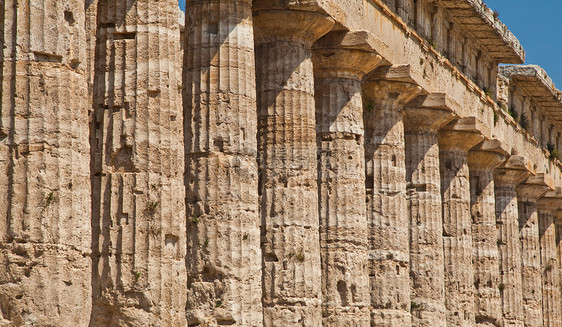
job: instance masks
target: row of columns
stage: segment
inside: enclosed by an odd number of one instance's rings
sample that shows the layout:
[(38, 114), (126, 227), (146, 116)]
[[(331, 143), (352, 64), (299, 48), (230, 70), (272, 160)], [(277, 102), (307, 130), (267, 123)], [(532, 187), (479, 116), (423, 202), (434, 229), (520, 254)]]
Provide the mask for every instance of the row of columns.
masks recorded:
[[(475, 118), (458, 119), (454, 116), (450, 100), (444, 95), (434, 94), (420, 97), (422, 90), (413, 80), (408, 66), (375, 68), (383, 61), (369, 45), (367, 32), (329, 32), (333, 25), (330, 18), (314, 11), (276, 9), (258, 1), (252, 9), (246, 5), (245, 19), (252, 17), (256, 46), (256, 77), (258, 197), (252, 200), (260, 207), (261, 247), (250, 237), (263, 261), (255, 269), (262, 269), (263, 321), (266, 326), (290, 325), (425, 326), (522, 325), (524, 308), (533, 304), (524, 301), (525, 264), (521, 254), (527, 249), (520, 240), (517, 186), (532, 173), (522, 158), (510, 156), (505, 144), (491, 139), (491, 132)], [(559, 310), (559, 296), (547, 291), (559, 284), (555, 273), (533, 276), (533, 281), (541, 283), (539, 299), (545, 298), (542, 312)], [(545, 215), (543, 244), (540, 248), (538, 224), (534, 235), (541, 262), (556, 260), (555, 237), (552, 221)], [(226, 313), (206, 302), (186, 309), (212, 308), (193, 322), (220, 322)], [(216, 218), (217, 224), (232, 226), (233, 221)], [(224, 90), (236, 89), (231, 79)], [(550, 303), (553, 298), (558, 298), (558, 308)], [(240, 297), (231, 299), (240, 305), (244, 300)], [(205, 252), (198, 251), (201, 260), (205, 261)], [(194, 106), (186, 114), (199, 112)], [(210, 131), (202, 128), (199, 133), (205, 135)], [(230, 134), (237, 135), (237, 129), (229, 129)], [(231, 42), (229, 37), (218, 50)], [(214, 152), (230, 152), (215, 147)], [(365, 83), (362, 77), (372, 71)]]
[[(132, 5), (109, 1), (96, 1), (97, 36), (95, 75), (89, 78), (90, 69), (75, 67), (91, 61), (84, 52), (73, 56), (34, 44), (27, 26), (25, 6), (3, 18), (18, 24), (29, 48), (15, 44), (9, 49), (24, 49), (32, 60), (17, 64), (18, 53), (7, 54), (2, 74), (18, 77), (24, 70), (38, 75), (11, 84), (2, 80), (2, 104), (12, 108), (10, 116), (2, 111), (2, 133), (9, 130), (9, 148), (1, 153), (0, 164), (10, 175), (1, 185), (4, 223), (0, 260), (7, 271), (0, 283), (0, 322), (34, 320), (46, 325), (63, 318), (83, 326), (86, 315), (67, 299), (72, 296), (79, 304), (93, 302), (91, 325), (128, 324), (275, 326), (493, 326), (556, 326), (560, 324), (560, 231), (555, 218), (561, 199), (545, 175), (532, 176), (533, 169), (524, 158), (510, 154), (476, 118), (455, 118), (452, 101), (443, 94), (423, 95), (408, 66), (390, 66), (376, 53), (370, 33), (334, 31), (335, 21), (307, 5), (289, 10), (278, 2), (241, 0), (187, 1), (183, 116), (178, 110), (178, 70), (173, 59), (178, 42), (172, 0), (159, 7), (140, 0)], [(31, 138), (32, 122), (20, 122), (15, 110), (36, 107), (34, 91), (57, 103), (76, 84), (80, 89), (67, 95), (78, 98), (70, 109), (72, 144), (58, 145), (77, 161), (87, 161), (86, 86), (93, 77), (93, 107), (90, 127), (91, 185), (81, 166), (66, 173), (47, 144), (40, 148)], [(45, 171), (45, 178), (23, 189), (21, 182), (35, 166)], [(64, 125), (64, 114), (55, 117), (43, 110), (39, 116), (46, 127)], [(45, 284), (45, 276), (53, 271), (68, 289)], [(46, 236), (27, 223), (55, 226)], [(42, 87), (42, 78), (48, 78), (60, 91), (53, 93)], [(14, 87), (26, 91), (23, 98), (8, 97)], [(22, 301), (33, 303), (32, 310), (43, 314), (32, 318)], [(70, 278), (92, 269), (92, 291), (87, 277)], [(68, 26), (85, 17), (64, 15)], [(76, 226), (63, 235), (56, 228), (63, 224)], [(54, 78), (40, 71), (50, 68), (61, 70)], [(14, 196), (17, 186), (28, 199), (24, 202)], [(86, 207), (92, 190), (92, 222)], [(93, 263), (85, 259), (90, 238)], [(28, 258), (46, 256), (39, 266)], [(185, 151), (179, 134), (183, 120)], [(48, 186), (55, 179), (65, 185)]]

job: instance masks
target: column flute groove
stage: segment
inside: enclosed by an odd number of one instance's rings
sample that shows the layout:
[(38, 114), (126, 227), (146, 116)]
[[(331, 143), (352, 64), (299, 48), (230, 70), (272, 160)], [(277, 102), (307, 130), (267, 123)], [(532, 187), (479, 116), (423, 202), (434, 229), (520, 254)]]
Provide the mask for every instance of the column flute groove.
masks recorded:
[(540, 248), (540, 265), (542, 277), (542, 298), (543, 320), (543, 327), (550, 327), (559, 326), (562, 324), (561, 317), (561, 309), (560, 305), (561, 297), (559, 289), (560, 278), (558, 268), (558, 263), (556, 243), (556, 236), (555, 213), (562, 206), (562, 193), (560, 188), (556, 188), (556, 190), (547, 192), (542, 198), (537, 201)]
[(539, 216), (537, 206), (537, 201), (549, 190), (554, 189), (554, 182), (547, 176), (541, 173), (530, 177), (518, 186), (517, 193), (518, 197), (519, 217), (519, 229), (521, 244), (521, 265), (523, 310), (525, 326), (543, 326), (543, 302), (541, 260), (541, 247), (539, 233)]
[(316, 124), (318, 155), (319, 159), (318, 166), (319, 209), (322, 276), (322, 326), (370, 326), (370, 318), (369, 282), (367, 268), (367, 252), (368, 246), (365, 198), (365, 188), (363, 107), (361, 89), (361, 81), (364, 75), (374, 69), (382, 61), (382, 57), (373, 51), (374, 37), (366, 32), (332, 32), (317, 41), (313, 48), (313, 58), (315, 78)]
[(168, 0), (155, 4), (148, 0), (129, 2), (110, 0), (97, 2), (97, 23), (94, 84), (93, 89), (93, 113), (91, 123), (92, 194), (93, 308), (90, 324), (98, 326), (121, 324), (160, 324), (185, 325), (186, 278), (185, 259), (185, 195), (183, 183), (184, 155), (180, 98), (181, 83), (180, 60), (176, 55), (180, 47), (177, 3)]
[(504, 326), (517, 327), (524, 326), (521, 265), (521, 243), (519, 238), (518, 201), (516, 187), (534, 172), (532, 163), (523, 156), (511, 155), (506, 162), (494, 170), (494, 188), (496, 204), (496, 222), (499, 234), (498, 243), (500, 270), (500, 283), (498, 287), (502, 303), (502, 319)]
[(444, 284), (443, 234), (442, 215), (441, 188), (439, 166), (439, 149), (437, 131), (451, 121), (454, 117), (452, 108), (457, 105), (443, 93), (436, 93), (425, 96), (420, 96), (406, 106), (404, 120), (405, 128), (407, 200), (410, 213), (410, 286), (412, 326), (427, 327), (446, 326)]
[(20, 1), (7, 0), (0, 3), (0, 84), (0, 193), (0, 325), (23, 325), (52, 326), (63, 321), (70, 325), (87, 325), (91, 307), (90, 209), (91, 185), (89, 175), (88, 110), (88, 88), (84, 1), (63, 2), (46, 0)]
[(321, 326), (321, 272), (318, 211), (317, 157), (313, 68), (311, 47), (313, 42), (328, 32), (334, 26), (334, 21), (323, 14), (311, 11), (288, 10), (269, 7), (271, 3), (267, 1), (257, 1), (254, 5), (258, 107), (258, 142), (259, 192), (261, 208), (264, 326)]
[(470, 117), (452, 122), (439, 131), (440, 163), (443, 209), (443, 235), (445, 271), (445, 297), (447, 313), (447, 324), (453, 326), (475, 326), (474, 303), (474, 271), (472, 263), (472, 228), (471, 224), (469, 170), (467, 160), (467, 152), (485, 138), (489, 138), (490, 131), (477, 119)]
[(187, 267), (188, 275), (186, 316), (188, 325), (214, 325), (263, 326), (261, 279), (260, 220), (259, 214), (256, 124), (257, 120), (252, 9), (252, 2), (248, 0), (188, 0), (186, 4), (186, 33), (184, 59), (184, 132), (186, 147), (186, 166), (185, 183), (187, 191)]
[(477, 326), (497, 326), (502, 324), (502, 318), (500, 289), (500, 264), (498, 246), (499, 235), (496, 226), (494, 181), (493, 172), (495, 167), (504, 162), (509, 154), (509, 147), (498, 139), (484, 141), (472, 149), (468, 155), (470, 179), (473, 251), (474, 273), (474, 285), (475, 289), (474, 298), (475, 321)]
[(365, 126), (366, 190), (367, 216), (369, 227), (369, 275), (371, 302), (371, 326), (411, 326), (410, 306), (409, 256), (408, 221), (406, 195), (406, 178), (403, 109), (404, 105), (416, 97), (422, 90), (411, 77), (411, 68), (407, 66), (393, 66), (391, 67), (381, 67), (371, 74), (364, 86), (365, 105), (364, 116)]

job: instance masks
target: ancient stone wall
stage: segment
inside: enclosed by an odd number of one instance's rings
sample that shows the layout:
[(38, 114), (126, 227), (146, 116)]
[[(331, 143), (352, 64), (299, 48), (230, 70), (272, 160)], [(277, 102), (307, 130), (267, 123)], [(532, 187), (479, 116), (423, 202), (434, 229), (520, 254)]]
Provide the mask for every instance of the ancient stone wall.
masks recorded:
[(0, 326), (452, 326), (562, 326), (562, 164), (558, 155), (562, 144), (562, 96), (543, 69), (532, 65), (499, 65), (524, 63), (524, 52), (518, 41), (481, 0), (210, 0), (188, 0), (186, 14), (180, 13), (175, 0), (50, 0), (30, 1), (0, 0)]

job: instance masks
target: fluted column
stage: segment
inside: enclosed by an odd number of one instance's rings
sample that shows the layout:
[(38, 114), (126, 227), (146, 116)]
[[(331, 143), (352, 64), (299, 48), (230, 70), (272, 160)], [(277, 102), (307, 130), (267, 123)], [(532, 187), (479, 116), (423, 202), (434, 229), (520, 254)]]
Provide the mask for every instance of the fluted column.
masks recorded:
[(89, 176), (88, 103), (84, 1), (28, 0), (6, 0), (0, 2), (0, 326), (54, 326), (62, 323), (71, 326), (87, 326), (91, 309), (90, 204), (91, 185)]
[(409, 245), (408, 234), (409, 218), (407, 214), (405, 152), (403, 112), (403, 106), (420, 93), (421, 88), (413, 82), (403, 82), (410, 79), (411, 72), (409, 66), (378, 68), (364, 86), (365, 102), (364, 118), (365, 122), (365, 139), (367, 210), (369, 241), (369, 270), (371, 305), (371, 326), (411, 326), (410, 305), (409, 260)]
[(187, 222), (187, 248), (188, 292), (186, 312), (189, 325), (214, 325), (261, 326), (263, 322), (261, 295), (261, 262), (257, 156), (257, 119), (253, 30), (251, 0), (188, 0), (186, 4), (186, 31), (184, 64), (185, 74), (185, 95), (184, 99), (186, 156)]
[(265, 326), (321, 326), (321, 274), (318, 205), (314, 86), (311, 47), (312, 43), (331, 29), (334, 23), (332, 19), (318, 12), (291, 10), (269, 10), (267, 1), (258, 1), (254, 6), (254, 16), (256, 43), (256, 57), (258, 112), (258, 158), (260, 181), (259, 188), (262, 228), (263, 300)]
[(524, 183), (520, 184), (517, 191), (518, 195), (519, 213), (519, 225), (521, 245), (522, 285), (523, 309), (525, 326), (535, 327), (543, 325), (542, 292), (541, 253), (540, 249), (539, 226), (539, 221), (537, 207), (537, 200), (543, 196), (549, 189), (553, 189), (553, 181), (544, 174), (538, 174), (527, 179)]
[(405, 144), (407, 199), (410, 216), (410, 286), (412, 327), (446, 327), (444, 284), (443, 238), (441, 188), (439, 166), (439, 151), (437, 131), (455, 117), (451, 109), (455, 104), (444, 94), (432, 94), (425, 96), (420, 96), (408, 104), (404, 112)]
[(179, 47), (178, 3), (172, 0), (159, 1), (157, 5), (149, 0), (126, 2), (119, 0), (98, 1), (97, 22), (97, 39), (94, 90), (94, 111), (91, 123), (92, 165), (91, 171), (93, 184), (92, 204), (93, 254), (93, 311), (90, 325), (95, 326), (134, 325), (185, 325), (186, 278), (185, 259), (185, 195), (183, 182), (184, 158), (182, 127), (183, 117), (181, 109), (181, 59), (177, 55)]
[(365, 189), (363, 106), (361, 88), (361, 80), (365, 74), (374, 69), (382, 60), (381, 56), (373, 52), (373, 36), (365, 32), (332, 32), (317, 41), (313, 49), (313, 58), (315, 79), (316, 125), (318, 153), (318, 181), (322, 280), (322, 326), (370, 326), (370, 310), (369, 283), (367, 267), (368, 259), (367, 252), (368, 248)]
[(555, 212), (554, 217), (555, 222), (556, 238), (557, 263), (558, 279), (558, 292), (561, 294), (560, 305), (562, 309), (562, 210), (559, 209)]
[(496, 208), (496, 222), (499, 232), (498, 243), (500, 270), (500, 282), (498, 286), (502, 302), (503, 325), (513, 327), (524, 327), (522, 290), (521, 261), (521, 243), (519, 239), (518, 206), (516, 187), (533, 172), (532, 163), (523, 156), (511, 155), (507, 161), (494, 171), (494, 185)]
[(559, 284), (560, 278), (558, 268), (558, 264), (556, 242), (556, 236), (555, 213), (562, 205), (562, 193), (559, 188), (555, 191), (547, 192), (537, 203), (539, 226), (541, 271), (542, 275), (542, 293), (543, 327), (553, 327), (562, 325), (561, 308), (561, 296), (559, 288)]
[(498, 140), (485, 141), (478, 145), (469, 152), (468, 158), (470, 181), (472, 224), (474, 282), (475, 292), (474, 297), (476, 326), (500, 326), (502, 320), (501, 299), (499, 287), (500, 283), (500, 267), (497, 241), (499, 236), (496, 226), (494, 182), (493, 172), (494, 168), (505, 161), (509, 152), (507, 145)]
[(475, 322), (474, 307), (474, 284), (472, 258), (472, 238), (470, 200), (469, 170), (467, 162), (467, 152), (474, 146), (483, 140), (490, 133), (486, 126), (476, 119), (471, 117), (454, 121), (443, 128), (439, 133), (441, 184), (443, 207), (443, 231), (445, 282), (445, 294), (447, 314), (447, 325), (454, 326), (474, 326)]

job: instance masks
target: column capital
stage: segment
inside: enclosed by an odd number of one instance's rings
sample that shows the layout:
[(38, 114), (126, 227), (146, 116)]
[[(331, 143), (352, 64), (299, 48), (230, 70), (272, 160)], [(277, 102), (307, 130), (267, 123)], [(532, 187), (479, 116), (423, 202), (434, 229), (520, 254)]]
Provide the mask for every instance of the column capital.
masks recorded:
[(522, 201), (529, 201), (534, 202), (545, 195), (547, 191), (555, 190), (555, 185), (553, 179), (549, 176), (543, 173), (539, 173), (535, 175), (528, 178), (523, 182), (517, 186), (517, 192), (518, 198)]
[(541, 211), (549, 211), (554, 212), (562, 208), (562, 187), (555, 187), (554, 190), (548, 190), (542, 197), (537, 200), (537, 208)]
[(287, 10), (271, 9), (255, 10), (255, 7), (253, 19), (255, 42), (259, 44), (275, 41), (285, 41), (301, 43), (308, 45), (312, 45), (316, 40), (330, 31), (336, 22), (327, 15), (319, 12), (300, 10)]
[(432, 93), (425, 95), (420, 95), (410, 102), (407, 105), (404, 109), (404, 122), (406, 131), (413, 132), (436, 132), (456, 117), (455, 112), (459, 111), (455, 109), (460, 109), (460, 105), (457, 103), (445, 93)]
[(400, 66), (386, 66), (377, 68), (368, 76), (367, 80), (364, 84), (363, 90), (365, 97), (374, 102), (377, 107), (382, 107), (401, 110), (404, 105), (412, 100), (424, 91), (419, 85), (417, 76), (409, 64)]
[(368, 73), (375, 69), (378, 65), (385, 61), (381, 55), (377, 53), (376, 49), (385, 46), (369, 32), (365, 31), (354, 31), (350, 32), (342, 31), (332, 31), (324, 36), (314, 43), (313, 48), (313, 55), (314, 71), (315, 77), (335, 77), (361, 79)]
[(485, 124), (475, 117), (467, 117), (452, 121), (441, 129), (438, 134), (440, 148), (446, 150), (451, 150), (456, 149), (468, 152), (472, 148), (479, 143), (486, 139), (491, 139), (491, 131)]
[(489, 140), (485, 140), (474, 147), (469, 151), (467, 158), (470, 169), (492, 169), (503, 163), (508, 158), (510, 151), (509, 146), (504, 142), (498, 139), (493, 139)]
[(510, 155), (506, 161), (494, 170), (494, 180), (496, 184), (501, 185), (513, 185), (514, 187), (522, 182), (530, 176), (535, 174), (533, 167), (533, 163), (525, 157), (520, 155)]

